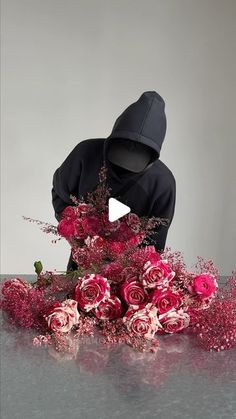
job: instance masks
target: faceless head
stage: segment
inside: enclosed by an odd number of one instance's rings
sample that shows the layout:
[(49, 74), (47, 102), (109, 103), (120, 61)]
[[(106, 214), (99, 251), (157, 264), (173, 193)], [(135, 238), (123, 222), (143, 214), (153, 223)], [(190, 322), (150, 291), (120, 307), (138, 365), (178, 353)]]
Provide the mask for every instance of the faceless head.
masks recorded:
[(150, 147), (133, 140), (126, 139), (120, 138), (116, 138), (109, 141), (108, 152), (107, 156), (110, 162), (127, 170), (134, 172), (139, 172), (145, 169), (147, 165), (158, 157), (157, 153)]

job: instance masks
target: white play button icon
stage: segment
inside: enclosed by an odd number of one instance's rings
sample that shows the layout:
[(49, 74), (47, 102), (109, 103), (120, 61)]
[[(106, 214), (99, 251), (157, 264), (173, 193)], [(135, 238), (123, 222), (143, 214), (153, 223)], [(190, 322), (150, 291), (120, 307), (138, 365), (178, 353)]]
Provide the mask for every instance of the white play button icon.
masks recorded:
[(117, 220), (123, 216), (127, 214), (131, 211), (130, 207), (122, 203), (114, 198), (109, 198), (108, 205), (108, 217), (110, 222), (116, 221)]

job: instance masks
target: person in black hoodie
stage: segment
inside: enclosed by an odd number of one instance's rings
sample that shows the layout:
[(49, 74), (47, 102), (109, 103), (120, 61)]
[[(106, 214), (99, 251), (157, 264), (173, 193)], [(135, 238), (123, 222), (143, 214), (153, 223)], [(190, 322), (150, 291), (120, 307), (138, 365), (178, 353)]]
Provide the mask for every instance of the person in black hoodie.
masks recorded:
[[(159, 158), (162, 145), (165, 137), (167, 124), (165, 110), (165, 103), (162, 97), (155, 91), (145, 91), (138, 100), (127, 107), (116, 120), (111, 133), (107, 138), (95, 138), (83, 140), (77, 144), (53, 175), (52, 199), (56, 220), (60, 221), (61, 213), (66, 206), (73, 204), (70, 198), (70, 194), (80, 197), (85, 197), (87, 193), (95, 189), (99, 181), (99, 171), (104, 164), (107, 168), (107, 179), (108, 185), (112, 190), (112, 196), (130, 207), (131, 211), (140, 216), (150, 216), (168, 218), (168, 224), (156, 227), (150, 239), (156, 250), (160, 252), (164, 250), (168, 232), (175, 212), (176, 192), (176, 182), (173, 173)], [(71, 253), (67, 266), (67, 272), (77, 269)]]

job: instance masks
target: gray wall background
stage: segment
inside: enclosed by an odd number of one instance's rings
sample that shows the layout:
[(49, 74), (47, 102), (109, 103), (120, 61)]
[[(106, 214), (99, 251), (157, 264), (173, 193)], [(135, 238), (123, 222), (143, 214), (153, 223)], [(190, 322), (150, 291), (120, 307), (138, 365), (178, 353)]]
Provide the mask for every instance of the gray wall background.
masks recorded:
[(126, 0), (2, 0), (2, 79), (1, 136), (2, 140), (1, 213), (1, 273), (34, 273), (33, 261), (41, 260), (46, 270), (65, 270), (70, 250), (66, 241), (52, 244), (53, 237), (42, 232), (36, 224), (23, 220), (22, 215), (56, 224), (51, 199), (52, 175), (77, 143), (87, 138), (108, 136), (118, 115), (145, 90), (156, 90), (165, 98), (168, 127), (160, 158), (175, 174), (177, 186), (176, 213), (168, 236), (167, 245), (182, 252), (190, 270), (198, 255), (214, 260), (222, 275), (229, 275), (236, 266), (236, 244), (235, 132), (236, 64), (235, 53), (236, 31), (236, 0), (231, 0)]

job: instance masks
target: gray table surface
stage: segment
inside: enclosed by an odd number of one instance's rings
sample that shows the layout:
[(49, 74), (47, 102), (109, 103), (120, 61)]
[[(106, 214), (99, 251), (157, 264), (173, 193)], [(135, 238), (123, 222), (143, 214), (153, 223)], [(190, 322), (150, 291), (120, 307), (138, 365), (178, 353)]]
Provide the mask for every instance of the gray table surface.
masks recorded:
[[(209, 419), (236, 419), (236, 349), (220, 352), (209, 352), (199, 347), (194, 337), (182, 334), (161, 336), (161, 348), (156, 354), (140, 353), (127, 346), (122, 345), (111, 348), (104, 348), (97, 338), (86, 338), (75, 350), (76, 356), (61, 355), (45, 347), (34, 347), (31, 343), (33, 333), (22, 330), (11, 330), (3, 319), (2, 321), (1, 348), (1, 419), (55, 419), (74, 418), (90, 419), (95, 418), (108, 419), (124, 417), (140, 419), (153, 418), (170, 419), (174, 418)], [(0, 275), (0, 279), (18, 277), (35, 281), (35, 275)], [(225, 278), (221, 277), (222, 284)]]

